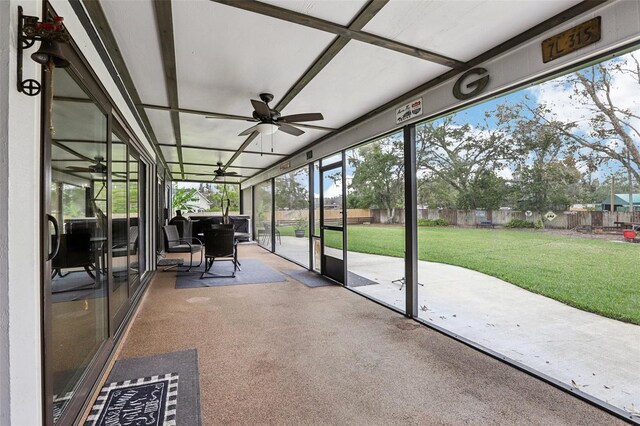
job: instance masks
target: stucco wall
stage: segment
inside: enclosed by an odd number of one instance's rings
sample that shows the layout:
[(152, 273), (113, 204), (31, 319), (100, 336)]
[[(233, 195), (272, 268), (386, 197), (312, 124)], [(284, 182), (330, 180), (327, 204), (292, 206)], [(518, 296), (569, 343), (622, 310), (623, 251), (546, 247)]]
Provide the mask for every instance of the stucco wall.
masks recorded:
[[(42, 423), (41, 324), (41, 308), (39, 234), (39, 221), (41, 217), (39, 201), (40, 173), (41, 166), (39, 126), (40, 118), (40, 97), (29, 97), (16, 91), (16, 51), (17, 7), (22, 4), (25, 14), (39, 16), (41, 12), (41, 1), (5, 1), (0, 5), (0, 39), (10, 42), (4, 43), (0, 55), (2, 82), (0, 105), (0, 182), (0, 209), (4, 217), (0, 219), (3, 229), (0, 235), (0, 291), (2, 295), (2, 329), (0, 333), (0, 382), (0, 424), (25, 425), (37, 425)], [(40, 79), (40, 68), (28, 58), (33, 48), (27, 52), (23, 70), (25, 78)]]
[[(9, 49), (9, 43), (0, 43), (0, 424), (9, 424), (10, 417), (9, 402), (9, 312), (8, 285), (8, 234), (7, 213), (8, 177), (7, 173), (8, 151), (7, 139), (8, 135), (8, 103), (9, 69), (8, 63)], [(10, 40), (9, 2), (0, 2), (0, 40)]]

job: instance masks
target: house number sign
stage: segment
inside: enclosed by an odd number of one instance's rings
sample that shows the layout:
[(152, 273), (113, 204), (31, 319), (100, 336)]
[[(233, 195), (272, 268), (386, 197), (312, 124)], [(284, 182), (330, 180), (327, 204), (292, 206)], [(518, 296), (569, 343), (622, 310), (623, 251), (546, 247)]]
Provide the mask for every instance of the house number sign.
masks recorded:
[(588, 45), (595, 43), (601, 39), (601, 17), (596, 17), (554, 36), (547, 39), (542, 42), (542, 50), (543, 62), (546, 63), (580, 49)]

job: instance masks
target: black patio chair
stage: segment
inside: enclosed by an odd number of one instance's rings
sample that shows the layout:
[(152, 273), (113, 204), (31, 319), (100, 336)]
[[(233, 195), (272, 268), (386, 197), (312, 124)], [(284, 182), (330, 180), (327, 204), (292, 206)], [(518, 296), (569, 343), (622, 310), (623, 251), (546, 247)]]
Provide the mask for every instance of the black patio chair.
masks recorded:
[(131, 226), (129, 229), (129, 237), (128, 244), (122, 242), (118, 243), (114, 243), (112, 247), (112, 257), (119, 257), (129, 255), (133, 255), (137, 254), (138, 243), (139, 233), (138, 226)]
[(60, 240), (58, 253), (52, 260), (52, 279), (56, 276), (65, 277), (69, 272), (65, 273), (61, 272), (65, 269), (70, 269), (82, 267), (91, 278), (95, 279), (94, 271), (96, 270), (93, 257), (93, 252), (91, 248), (91, 234), (87, 232), (70, 233), (59, 235)]
[[(180, 237), (176, 225), (167, 225), (163, 227), (166, 239), (165, 251), (169, 253), (190, 253), (190, 261), (188, 266), (183, 266), (176, 264), (162, 270), (167, 271), (175, 268), (178, 271), (186, 272), (190, 271), (192, 267), (196, 266), (197, 267), (201, 265), (203, 260), (202, 243), (198, 238), (190, 237)], [(200, 263), (197, 265), (193, 265), (193, 253), (197, 252), (200, 252), (201, 256)], [(179, 269), (181, 268), (187, 268), (185, 269)]]
[[(237, 259), (237, 253), (233, 228), (223, 227), (216, 227), (215, 229), (204, 229), (205, 259), (205, 269), (199, 278), (201, 279), (208, 275), (214, 277), (223, 277), (234, 278), (238, 268)], [(220, 275), (209, 272), (216, 259), (221, 260), (229, 260), (233, 262), (234, 268), (232, 275)]]

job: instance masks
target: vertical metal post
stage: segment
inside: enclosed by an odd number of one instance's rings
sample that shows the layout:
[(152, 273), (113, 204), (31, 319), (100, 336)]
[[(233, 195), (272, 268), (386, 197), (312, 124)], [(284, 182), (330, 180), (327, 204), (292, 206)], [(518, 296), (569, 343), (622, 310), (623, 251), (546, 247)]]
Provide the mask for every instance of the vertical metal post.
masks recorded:
[(315, 183), (314, 168), (314, 164), (312, 161), (308, 166), (308, 230), (309, 258), (308, 269), (313, 271), (313, 259), (314, 261), (313, 252), (313, 240), (315, 229), (315, 200), (314, 193)]
[(270, 180), (271, 184), (271, 240), (271, 252), (275, 254), (276, 248), (276, 243), (275, 238), (276, 234), (275, 229), (275, 177)]
[(346, 151), (343, 150), (341, 153), (342, 165), (341, 169), (342, 173), (342, 209), (343, 253), (343, 280), (342, 284), (347, 287), (348, 283), (348, 258), (347, 249), (348, 245), (347, 224), (347, 188)]
[[(629, 205), (628, 211), (632, 213), (634, 212), (633, 187), (633, 181), (631, 172), (630, 155), (630, 150), (626, 148), (627, 163), (628, 183)], [(629, 220), (633, 222), (632, 215)]]
[(610, 212), (614, 213), (615, 207), (615, 175), (612, 175), (611, 180), (610, 200)]
[(411, 124), (404, 127), (403, 131), (404, 137), (404, 157), (405, 179), (404, 185), (405, 191), (405, 282), (406, 293), (405, 295), (406, 311), (406, 317), (418, 317), (418, 283), (417, 260), (417, 220), (416, 216), (417, 212), (416, 157), (416, 138), (415, 125)]

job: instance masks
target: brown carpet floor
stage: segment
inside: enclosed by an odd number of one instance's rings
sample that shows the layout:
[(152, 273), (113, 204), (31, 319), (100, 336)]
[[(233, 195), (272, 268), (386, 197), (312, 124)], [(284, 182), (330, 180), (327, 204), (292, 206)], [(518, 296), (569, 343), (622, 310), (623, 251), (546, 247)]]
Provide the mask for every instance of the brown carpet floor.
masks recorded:
[[(359, 425), (419, 424), (424, 425), (496, 424), (507, 425), (614, 425), (622, 422), (604, 412), (517, 370), (397, 314), (345, 289), (336, 286), (309, 288), (288, 278), (290, 282), (176, 290), (175, 274), (159, 272), (151, 285), (120, 352), (120, 359), (196, 348), (199, 360), (202, 416), (204, 425), (226, 424)], [(255, 246), (240, 246), (240, 258), (255, 258), (277, 269), (293, 268), (292, 264)]]

